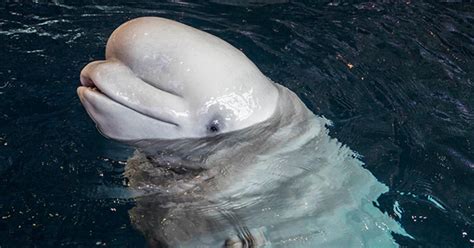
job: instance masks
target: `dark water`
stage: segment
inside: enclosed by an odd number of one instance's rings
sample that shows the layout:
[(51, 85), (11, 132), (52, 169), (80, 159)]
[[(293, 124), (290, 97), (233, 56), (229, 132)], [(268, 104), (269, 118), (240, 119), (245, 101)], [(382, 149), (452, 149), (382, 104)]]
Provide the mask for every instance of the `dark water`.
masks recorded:
[(146, 15), (166, 17), (185, 23), (219, 36), (239, 48), (251, 58), (267, 76), (295, 91), (311, 110), (333, 121), (331, 134), (362, 155), (367, 168), (392, 190), (380, 198), (381, 208), (400, 222), (414, 240), (396, 236), (400, 245), (431, 247), (474, 247), (474, 8), (473, 4), (404, 2), (392, 3), (295, 2), (264, 5), (227, 0), (225, 4), (210, 3), (200, 4), (177, 1), (173, 3), (152, 3), (148, 1), (109, 1), (57, 1), (0, 2), (0, 247), (112, 246), (117, 247), (138, 247), (146, 245), (143, 237), (131, 227), (127, 211), (134, 205), (133, 201), (109, 196), (119, 195), (124, 188), (123, 165), (132, 150), (104, 138), (97, 132), (76, 96), (75, 90), (79, 82), (79, 71), (90, 61), (103, 58), (106, 39), (118, 25), (132, 18)]

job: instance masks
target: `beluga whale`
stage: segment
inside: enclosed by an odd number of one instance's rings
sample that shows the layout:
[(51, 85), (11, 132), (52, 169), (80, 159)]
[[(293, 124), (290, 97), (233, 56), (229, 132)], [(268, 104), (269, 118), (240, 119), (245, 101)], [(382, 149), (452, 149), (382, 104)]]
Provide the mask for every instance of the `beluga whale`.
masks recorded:
[(107, 137), (135, 147), (136, 151), (127, 162), (124, 173), (136, 204), (129, 212), (131, 222), (145, 237), (150, 247), (398, 247), (392, 233), (408, 236), (398, 222), (376, 207), (378, 197), (389, 189), (378, 181), (363, 165), (357, 153), (329, 136), (330, 121), (311, 112), (292, 90), (270, 80), (238, 49), (218, 37), (178, 22), (158, 17), (142, 17), (125, 22), (113, 32), (107, 42), (105, 60), (90, 62), (80, 73), (81, 86), (76, 89), (81, 102), (101, 133)]

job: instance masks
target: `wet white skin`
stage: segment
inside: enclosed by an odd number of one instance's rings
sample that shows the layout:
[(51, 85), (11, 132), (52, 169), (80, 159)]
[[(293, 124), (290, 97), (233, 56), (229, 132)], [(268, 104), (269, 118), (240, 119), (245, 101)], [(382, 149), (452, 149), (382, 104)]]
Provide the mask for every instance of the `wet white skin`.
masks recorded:
[(364, 168), (356, 153), (329, 136), (328, 120), (313, 114), (293, 92), (282, 86), (273, 83), (240, 51), (219, 38), (179, 23), (157, 17), (144, 17), (127, 22), (114, 31), (107, 44), (106, 60), (89, 63), (83, 70), (78, 94), (88, 113), (105, 136), (134, 145), (139, 150), (127, 162), (124, 175), (129, 179), (130, 193), (135, 197), (136, 205), (129, 211), (132, 224), (145, 235), (150, 247), (160, 247), (164, 244), (170, 247), (295, 247), (397, 247), (391, 232), (408, 236), (399, 224), (374, 206), (376, 199), (389, 189)]
[(226, 42), (212, 35), (174, 21), (155, 17), (145, 17), (132, 20), (122, 25), (113, 32), (107, 43), (106, 60), (93, 62), (87, 65), (81, 72), (81, 86), (77, 91), (80, 98), (88, 113), (105, 136), (122, 141), (128, 141), (146, 139), (171, 139), (208, 136), (241, 129), (266, 120), (274, 111), (278, 95), (276, 88), (243, 53)]

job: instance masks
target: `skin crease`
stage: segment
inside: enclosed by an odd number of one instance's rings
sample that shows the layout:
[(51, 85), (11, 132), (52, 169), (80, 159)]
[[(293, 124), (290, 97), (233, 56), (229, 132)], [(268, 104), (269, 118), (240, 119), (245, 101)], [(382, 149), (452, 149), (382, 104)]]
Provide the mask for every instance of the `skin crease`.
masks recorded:
[(397, 222), (373, 206), (378, 197), (389, 189), (363, 168), (358, 155), (329, 135), (329, 121), (312, 113), (292, 91), (271, 81), (240, 51), (221, 39), (183, 24), (157, 17), (144, 17), (129, 21), (116, 29), (108, 40), (105, 60), (90, 63), (81, 71), (81, 85), (77, 90), (81, 102), (104, 136), (138, 147), (136, 154), (127, 161), (124, 174), (127, 178), (135, 205), (129, 212), (131, 223), (146, 237), (149, 247), (397, 247), (391, 233), (409, 236)]
[[(170, 20), (154, 17), (142, 17), (123, 24), (113, 32), (107, 43), (106, 60), (93, 62), (87, 65), (81, 72), (81, 85), (77, 91), (81, 101), (103, 135), (121, 141), (148, 139), (171, 139), (207, 136), (242, 129), (268, 119), (274, 111), (278, 96), (278, 92), (272, 82), (262, 74), (254, 64), (240, 51), (221, 39), (196, 29)], [(101, 92), (92, 89), (97, 87)]]

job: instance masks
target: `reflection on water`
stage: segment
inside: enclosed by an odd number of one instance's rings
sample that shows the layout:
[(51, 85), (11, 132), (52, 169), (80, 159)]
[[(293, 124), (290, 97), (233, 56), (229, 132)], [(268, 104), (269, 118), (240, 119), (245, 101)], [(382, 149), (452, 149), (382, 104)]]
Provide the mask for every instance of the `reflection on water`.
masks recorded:
[(121, 193), (128, 183), (122, 174), (125, 161), (134, 151), (103, 138), (97, 133), (75, 95), (80, 70), (87, 62), (104, 57), (105, 40), (118, 25), (131, 18), (146, 15), (156, 15), (180, 21), (219, 36), (245, 52), (267, 76), (295, 91), (312, 111), (333, 121), (330, 134), (362, 155), (365, 167), (391, 189), (378, 200), (380, 210), (395, 218), (414, 239), (393, 235), (399, 244), (447, 247), (470, 247), (474, 241), (473, 212), (474, 116), (473, 88), (474, 72), (474, 11), (472, 5), (462, 4), (404, 2), (395, 4), (366, 2), (354, 4), (335, 1), (312, 3), (253, 4), (243, 6), (209, 3), (202, 4), (182, 2), (162, 3), (116, 1), (108, 4), (97, 1), (39, 1), (28, 3), (0, 3), (0, 110), (0, 243), (1, 247), (78, 245), (139, 246), (145, 242), (141, 234), (133, 229), (127, 212), (136, 204)]

